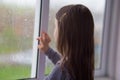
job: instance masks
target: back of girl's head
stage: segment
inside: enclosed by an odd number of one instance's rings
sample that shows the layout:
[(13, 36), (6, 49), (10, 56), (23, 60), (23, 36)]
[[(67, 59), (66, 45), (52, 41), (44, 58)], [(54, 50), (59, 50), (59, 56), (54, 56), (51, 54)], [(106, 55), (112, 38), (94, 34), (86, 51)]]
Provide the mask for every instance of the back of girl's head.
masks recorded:
[(69, 74), (70, 74), (72, 79), (75, 80), (93, 80), (94, 61), (94, 24), (92, 15), (89, 9), (83, 5), (69, 5), (62, 8), (57, 12), (56, 17), (56, 18), (58, 22), (58, 32), (57, 47), (58, 51), (62, 54), (63, 58), (62, 65), (60, 66), (65, 66), (68, 70)]

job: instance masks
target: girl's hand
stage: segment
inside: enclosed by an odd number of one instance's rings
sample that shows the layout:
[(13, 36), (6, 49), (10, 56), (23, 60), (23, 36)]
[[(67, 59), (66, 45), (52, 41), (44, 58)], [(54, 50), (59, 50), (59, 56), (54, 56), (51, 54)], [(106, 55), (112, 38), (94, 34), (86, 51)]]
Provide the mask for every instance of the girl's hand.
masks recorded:
[(39, 43), (38, 47), (41, 51), (46, 52), (48, 50), (49, 46), (49, 44), (51, 40), (47, 33), (43, 32), (42, 32), (41, 36), (36, 39), (40, 41), (40, 45)]

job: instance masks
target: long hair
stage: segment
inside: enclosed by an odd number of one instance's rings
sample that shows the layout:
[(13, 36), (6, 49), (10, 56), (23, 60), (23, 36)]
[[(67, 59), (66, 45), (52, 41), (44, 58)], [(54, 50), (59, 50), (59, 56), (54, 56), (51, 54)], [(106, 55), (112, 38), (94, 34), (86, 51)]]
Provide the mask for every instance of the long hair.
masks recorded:
[(81, 4), (77, 5), (71, 5), (65, 6), (58, 11), (56, 15), (56, 18), (58, 22), (58, 31), (57, 48), (59, 52), (60, 52), (63, 57), (61, 66), (65, 66), (68, 71), (69, 75), (70, 73), (71, 80), (94, 80), (94, 24), (93, 17), (89, 9), (83, 5), (79, 5)]

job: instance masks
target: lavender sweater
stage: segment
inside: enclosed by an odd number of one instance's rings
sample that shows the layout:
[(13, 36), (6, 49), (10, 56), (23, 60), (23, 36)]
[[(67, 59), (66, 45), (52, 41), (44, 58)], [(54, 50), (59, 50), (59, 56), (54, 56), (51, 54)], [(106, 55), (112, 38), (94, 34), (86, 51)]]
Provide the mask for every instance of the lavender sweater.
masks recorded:
[(60, 65), (60, 61), (61, 57), (60, 54), (59, 54), (52, 49), (50, 47), (46, 53), (45, 53), (55, 66), (53, 70), (44, 80), (71, 80), (68, 78), (70, 78), (67, 72), (67, 69), (64, 68), (62, 72)]

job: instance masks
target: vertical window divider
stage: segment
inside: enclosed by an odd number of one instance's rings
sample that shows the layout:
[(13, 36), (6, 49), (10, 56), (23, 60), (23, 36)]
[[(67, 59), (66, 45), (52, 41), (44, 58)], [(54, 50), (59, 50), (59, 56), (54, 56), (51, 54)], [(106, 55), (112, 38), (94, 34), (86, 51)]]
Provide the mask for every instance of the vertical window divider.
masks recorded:
[[(49, 0), (41, 0), (41, 14), (40, 12), (41, 16), (41, 20), (40, 24), (41, 22), (40, 26), (40, 30), (39, 34), (42, 32), (46, 32), (47, 34), (48, 26), (49, 12)], [(45, 65), (45, 54), (39, 50), (38, 53), (38, 65), (37, 78), (39, 80), (43, 80), (44, 79)]]
[(32, 64), (31, 77), (34, 78), (32, 77), (37, 77), (38, 75), (37, 76), (38, 68), (38, 55), (39, 57), (38, 51), (40, 50), (37, 49), (38, 41), (36, 39), (39, 35), (40, 30), (40, 26), (41, 22), (40, 24), (41, 18), (41, 0), (36, 0), (35, 14), (35, 18), (34, 29), (33, 44), (33, 49), (32, 60)]

